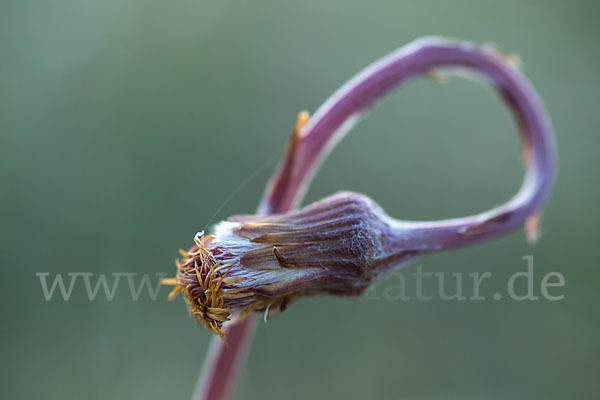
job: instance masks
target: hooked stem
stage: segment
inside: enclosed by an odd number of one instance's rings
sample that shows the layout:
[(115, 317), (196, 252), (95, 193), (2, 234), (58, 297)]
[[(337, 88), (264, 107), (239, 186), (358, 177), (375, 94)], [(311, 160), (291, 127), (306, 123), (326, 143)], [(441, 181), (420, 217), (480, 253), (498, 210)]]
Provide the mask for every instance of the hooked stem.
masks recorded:
[[(482, 213), (462, 218), (428, 222), (388, 220), (394, 238), (392, 245), (400, 248), (410, 243), (414, 249), (422, 246), (432, 252), (469, 245), (507, 232), (519, 226), (529, 219), (527, 231), (531, 239), (535, 236), (540, 210), (550, 191), (555, 175), (555, 152), (552, 131), (548, 116), (534, 89), (520, 71), (512, 65), (513, 57), (508, 57), (489, 47), (475, 45), (468, 42), (432, 37), (420, 39), (392, 53), (369, 66), (336, 91), (307, 122), (307, 114), (301, 114), (285, 154), (267, 187), (258, 210), (260, 214), (284, 213), (294, 208), (301, 202), (311, 180), (329, 152), (360, 119), (372, 104), (412, 77), (421, 74), (429, 75), (447, 68), (460, 68), (482, 77), (494, 87), (512, 111), (519, 127), (527, 170), (522, 186), (518, 193), (504, 205)], [(231, 396), (255, 326), (255, 315), (248, 315), (226, 328), (229, 347), (224, 346), (218, 338), (214, 338), (205, 363), (195, 399), (225, 400)]]

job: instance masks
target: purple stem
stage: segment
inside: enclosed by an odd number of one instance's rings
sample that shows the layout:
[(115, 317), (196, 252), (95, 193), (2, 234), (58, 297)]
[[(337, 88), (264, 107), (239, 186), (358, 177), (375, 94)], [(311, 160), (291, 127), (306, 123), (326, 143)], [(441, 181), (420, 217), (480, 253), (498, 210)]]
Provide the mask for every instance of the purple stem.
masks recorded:
[(256, 326), (256, 316), (252, 314), (239, 319), (226, 328), (227, 332), (227, 340), (228, 344), (224, 345), (220, 338), (216, 336), (212, 338), (207, 357), (206, 358), (195, 391), (193, 399), (214, 400), (224, 400), (232, 397), (241, 368), (244, 363), (252, 336)]
[(263, 205), (259, 210), (264, 213), (277, 212), (294, 207), (299, 203), (317, 169), (334, 146), (358, 121), (363, 113), (376, 101), (415, 75), (456, 67), (468, 70), (486, 79), (498, 92), (513, 112), (522, 136), (523, 152), (527, 165), (527, 170), (521, 190), (507, 203), (490, 211), (463, 218), (426, 222), (414, 222), (394, 221), (398, 235), (406, 239), (405, 233), (410, 232), (432, 242), (439, 249), (461, 246), (504, 233), (518, 226), (540, 209), (548, 195), (554, 180), (555, 168), (555, 152), (552, 131), (548, 116), (536, 92), (519, 70), (511, 66), (502, 55), (488, 47), (479, 46), (466, 42), (433, 37), (420, 39), (390, 54), (365, 69), (338, 90), (320, 107), (301, 132), (298, 138), (292, 138), (297, 144), (293, 162), (284, 159), (269, 184), (263, 199)]
[[(356, 124), (364, 112), (376, 101), (413, 76), (450, 68), (466, 69), (487, 80), (498, 92), (512, 111), (520, 129), (527, 171), (521, 189), (513, 198), (503, 205), (488, 211), (468, 217), (428, 222), (390, 220), (395, 239), (394, 247), (403, 248), (419, 248), (424, 252), (435, 251), (467, 245), (505, 233), (519, 226), (529, 218), (536, 225), (536, 215), (549, 194), (555, 175), (555, 153), (553, 136), (548, 116), (539, 98), (526, 78), (500, 54), (490, 48), (460, 41), (432, 37), (420, 39), (386, 56), (365, 69), (334, 93), (317, 111), (304, 127), (293, 134), (286, 153), (267, 187), (259, 208), (259, 213), (266, 214), (286, 212), (299, 204), (319, 166), (338, 141)], [(213, 340), (210, 355), (206, 361), (197, 399), (228, 399), (231, 395), (253, 331), (255, 317), (251, 316), (230, 327), (228, 335), (229, 347), (222, 346), (218, 338)]]

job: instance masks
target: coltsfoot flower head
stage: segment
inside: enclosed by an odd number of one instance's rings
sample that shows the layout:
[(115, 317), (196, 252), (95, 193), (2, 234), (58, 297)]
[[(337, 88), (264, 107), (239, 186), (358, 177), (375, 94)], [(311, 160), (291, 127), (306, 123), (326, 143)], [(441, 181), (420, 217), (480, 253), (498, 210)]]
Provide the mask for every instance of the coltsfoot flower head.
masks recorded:
[(223, 336), (223, 323), (231, 319), (232, 315), (256, 311), (264, 312), (267, 319), (275, 311), (283, 311), (292, 300), (298, 297), (327, 293), (339, 295), (358, 295), (364, 291), (390, 260), (390, 247), (386, 245), (390, 231), (381, 208), (366, 196), (343, 191), (297, 211), (267, 216), (253, 215), (233, 217), (216, 225), (211, 236), (200, 232), (194, 238), (196, 244), (188, 251), (181, 251), (183, 258), (177, 262), (177, 278), (168, 282), (176, 284), (170, 298), (183, 291), (192, 315), (214, 333)]

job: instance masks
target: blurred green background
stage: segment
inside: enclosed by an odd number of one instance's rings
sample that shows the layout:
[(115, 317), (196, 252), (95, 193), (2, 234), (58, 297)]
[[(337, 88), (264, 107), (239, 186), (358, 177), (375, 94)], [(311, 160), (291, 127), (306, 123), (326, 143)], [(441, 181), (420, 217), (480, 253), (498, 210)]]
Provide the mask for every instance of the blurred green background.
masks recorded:
[[(552, 292), (567, 296), (561, 301), (415, 301), (322, 298), (299, 301), (266, 324), (260, 324), (236, 393), (236, 399), (533, 399), (597, 398), (600, 346), (598, 242), (598, 128), (599, 3), (592, 1), (317, 1), (137, 0), (3, 0), (0, 5), (0, 133), (2, 309), (2, 398), (91, 399), (177, 399), (190, 397), (211, 335), (191, 322), (181, 298), (169, 303), (165, 286), (153, 302), (145, 292), (134, 302), (123, 280), (111, 302), (101, 293), (95, 301), (89, 301), (80, 280), (69, 301), (45, 301), (36, 272), (173, 273), (177, 249), (191, 247), (193, 235), (217, 213), (214, 222), (236, 213), (253, 213), (300, 109), (315, 110), (336, 88), (369, 63), (421, 35), (437, 34), (499, 44), (521, 55), (524, 70), (545, 100), (556, 130), (560, 160), (559, 180), (544, 216), (540, 244), (528, 247), (521, 231), (480, 246), (421, 259), (403, 269), (408, 278), (419, 263), (426, 272), (493, 272), (483, 294), (504, 292), (509, 276), (526, 268), (522, 256), (534, 254), (536, 295), (543, 275), (554, 270), (565, 275), (566, 285)], [(418, 78), (387, 98), (346, 138), (328, 159), (307, 195), (306, 203), (346, 188), (368, 194), (392, 215), (404, 219), (432, 219), (466, 215), (501, 203), (517, 190), (522, 176), (517, 136), (510, 116), (490, 89), (458, 78), (443, 86)], [(395, 282), (384, 279), (374, 290), (380, 293)], [(435, 292), (435, 280), (423, 291)]]

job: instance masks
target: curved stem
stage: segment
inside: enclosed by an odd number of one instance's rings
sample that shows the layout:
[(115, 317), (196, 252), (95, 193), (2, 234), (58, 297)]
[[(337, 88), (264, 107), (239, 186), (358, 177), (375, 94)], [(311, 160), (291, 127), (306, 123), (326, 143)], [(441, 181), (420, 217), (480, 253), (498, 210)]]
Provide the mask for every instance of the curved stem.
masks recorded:
[[(373, 103), (415, 75), (435, 72), (440, 69), (459, 68), (471, 71), (487, 80), (499, 93), (513, 112), (521, 132), (524, 158), (528, 169), (521, 189), (509, 202), (492, 210), (468, 217), (440, 221), (422, 222), (411, 222), (388, 219), (397, 239), (392, 246), (419, 248), (426, 252), (467, 245), (507, 232), (530, 218), (530, 237), (534, 236), (538, 212), (547, 197), (553, 183), (555, 168), (555, 149), (550, 122), (541, 102), (526, 78), (499, 53), (490, 48), (465, 42), (440, 38), (424, 38), (416, 41), (379, 60), (361, 72), (334, 93), (305, 125), (307, 114), (301, 114), (285, 154), (267, 187), (259, 208), (259, 213), (266, 214), (286, 212), (298, 205), (318, 168), (337, 142), (350, 130)], [(229, 327), (227, 338), (230, 342), (229, 347), (223, 346), (217, 338), (213, 339), (210, 354), (206, 361), (196, 399), (226, 400), (231, 395), (253, 331), (254, 317), (250, 316)]]
[[(503, 233), (519, 225), (541, 207), (552, 186), (555, 170), (555, 154), (553, 136), (548, 116), (539, 98), (525, 77), (500, 54), (489, 47), (479, 46), (466, 42), (433, 37), (420, 39), (390, 54), (368, 67), (335, 92), (319, 109), (297, 136), (292, 138), (289, 148), (295, 149), (291, 163), (289, 153), (282, 162), (268, 186), (261, 211), (267, 213), (295, 206), (301, 199), (316, 171), (328, 153), (343, 136), (356, 124), (367, 109), (376, 101), (415, 75), (435, 72), (440, 69), (455, 68), (465, 69), (487, 80), (499, 93), (513, 112), (521, 132), (524, 158), (528, 168), (521, 190), (506, 204), (493, 210), (470, 217), (442, 221), (422, 222), (396, 222), (399, 233), (415, 229), (439, 235), (439, 246), (455, 247)], [(285, 191), (281, 181), (295, 189)], [(531, 237), (536, 232), (530, 230)]]

